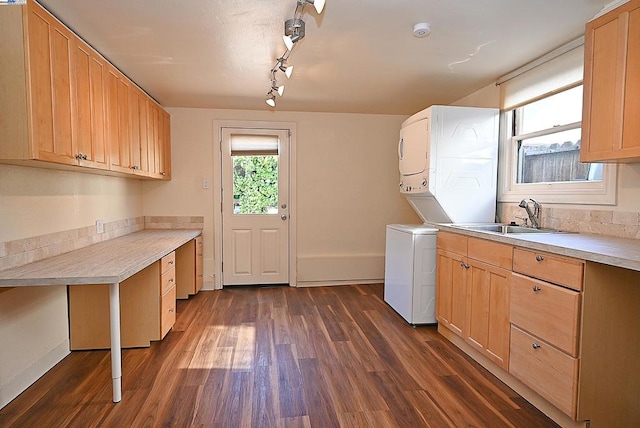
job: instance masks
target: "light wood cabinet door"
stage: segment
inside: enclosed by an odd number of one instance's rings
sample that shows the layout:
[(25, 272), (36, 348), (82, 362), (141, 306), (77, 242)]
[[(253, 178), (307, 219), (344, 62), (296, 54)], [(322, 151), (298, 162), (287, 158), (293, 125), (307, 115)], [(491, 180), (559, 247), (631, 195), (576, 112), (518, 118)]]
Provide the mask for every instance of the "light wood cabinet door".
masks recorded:
[[(146, 121), (143, 123), (140, 122), (140, 104), (139, 90), (131, 85), (131, 92), (129, 95), (129, 100), (130, 104), (129, 109), (130, 117), (129, 121), (130, 125), (130, 167), (133, 173), (143, 175), (149, 171), (143, 171), (141, 160), (141, 147), (143, 134), (146, 134)], [(144, 101), (141, 105), (144, 111)]]
[(88, 166), (92, 168), (109, 169), (107, 146), (106, 125), (105, 92), (106, 62), (85, 43), (76, 38), (74, 42), (73, 58), (74, 94), (75, 106), (74, 137), (73, 135), (75, 156), (81, 166)]
[[(149, 176), (150, 172), (149, 151), (149, 139), (148, 110), (150, 102), (147, 96), (141, 91), (136, 91), (136, 95), (138, 100), (137, 105), (137, 120), (139, 128), (138, 141), (135, 145), (139, 146), (139, 162), (140, 170), (144, 175)], [(132, 120), (136, 120), (135, 114)], [(132, 108), (132, 114), (134, 111)]]
[(581, 162), (606, 161), (640, 162), (640, 99), (638, 95), (640, 91), (640, 0), (631, 0), (610, 12), (586, 24), (585, 44), (584, 106), (583, 108)]
[(168, 180), (171, 176), (170, 159), (170, 118), (169, 114), (156, 104), (150, 101), (148, 105), (147, 124), (148, 122), (148, 146), (149, 168), (149, 173), (151, 177)]
[(77, 164), (73, 148), (72, 131), (73, 125), (71, 73), (73, 36), (71, 32), (63, 26), (37, 4), (28, 2), (28, 38), (29, 64), (28, 68), (31, 97), (31, 122), (33, 153), (35, 159), (71, 165)]
[[(131, 107), (131, 100), (134, 96), (133, 85), (126, 77), (112, 66), (107, 66), (107, 136), (109, 143), (110, 150), (109, 161), (109, 169), (113, 171), (129, 174), (133, 174), (135, 169), (133, 164), (134, 158), (132, 155), (132, 123), (139, 124), (139, 122), (132, 120)], [(137, 136), (139, 143), (139, 133)]]
[(510, 298), (510, 285), (511, 271), (474, 260), (469, 258), (468, 285), (467, 318), (467, 333), (465, 339), (470, 345), (493, 361), (504, 369), (508, 371), (510, 331), (509, 306)]
[(437, 253), (436, 306), (436, 315), (439, 322), (446, 326), (457, 335), (464, 338), (466, 331), (467, 277), (468, 265), (464, 256), (439, 249)]

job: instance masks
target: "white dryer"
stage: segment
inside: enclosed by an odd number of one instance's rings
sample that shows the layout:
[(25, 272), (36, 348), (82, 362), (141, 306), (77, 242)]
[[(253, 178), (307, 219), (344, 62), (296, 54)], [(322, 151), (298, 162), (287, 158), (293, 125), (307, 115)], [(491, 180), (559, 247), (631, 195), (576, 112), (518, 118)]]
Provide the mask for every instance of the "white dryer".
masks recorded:
[(436, 237), (437, 229), (421, 225), (410, 225), (392, 224), (386, 226), (386, 247), (385, 270), (384, 299), (388, 304), (410, 324), (431, 324), (436, 323), (435, 312), (436, 253)]

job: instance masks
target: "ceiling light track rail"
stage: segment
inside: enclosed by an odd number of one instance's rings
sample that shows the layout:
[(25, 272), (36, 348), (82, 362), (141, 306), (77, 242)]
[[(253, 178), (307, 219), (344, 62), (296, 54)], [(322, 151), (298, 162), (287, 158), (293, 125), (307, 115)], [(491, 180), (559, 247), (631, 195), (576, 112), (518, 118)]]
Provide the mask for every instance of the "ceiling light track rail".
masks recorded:
[(285, 21), (283, 39), (286, 50), (277, 60), (270, 72), (271, 87), (266, 96), (266, 103), (271, 107), (276, 107), (276, 94), (282, 96), (284, 92), (284, 85), (278, 85), (277, 77), (277, 73), (281, 72), (288, 78), (292, 77), (293, 69), (293, 65), (286, 65), (289, 57), (296, 43), (303, 39), (306, 31), (305, 27), (305, 23), (302, 18), (306, 4), (312, 5), (318, 14), (321, 14), (325, 5), (325, 0), (296, 0), (296, 6), (294, 12), (294, 17)]

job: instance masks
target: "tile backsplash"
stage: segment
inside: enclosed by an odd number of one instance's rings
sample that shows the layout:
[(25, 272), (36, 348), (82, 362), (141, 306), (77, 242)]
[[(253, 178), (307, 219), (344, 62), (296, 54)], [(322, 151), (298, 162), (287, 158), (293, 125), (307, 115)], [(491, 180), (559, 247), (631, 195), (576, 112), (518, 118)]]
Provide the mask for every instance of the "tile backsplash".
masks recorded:
[[(640, 239), (640, 212), (634, 212), (564, 208), (543, 205), (541, 215), (541, 227), (573, 232), (586, 233), (636, 239)], [(508, 222), (515, 221), (521, 225), (522, 220), (517, 219), (516, 215), (520, 217), (526, 216), (525, 211), (516, 204), (500, 203), (498, 207), (498, 216), (501, 222)]]
[(22, 265), (58, 255), (104, 241), (122, 236), (145, 229), (202, 229), (204, 224), (203, 217), (184, 216), (162, 217), (140, 217), (132, 218), (105, 223), (105, 233), (97, 234), (96, 225), (75, 229), (6, 242), (0, 242), (0, 270)]

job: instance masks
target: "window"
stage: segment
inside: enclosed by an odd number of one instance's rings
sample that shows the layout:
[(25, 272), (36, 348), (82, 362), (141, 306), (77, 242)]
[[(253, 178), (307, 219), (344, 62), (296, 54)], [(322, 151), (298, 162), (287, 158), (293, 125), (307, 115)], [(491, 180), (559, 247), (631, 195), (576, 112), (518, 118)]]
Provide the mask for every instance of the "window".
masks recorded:
[(231, 138), (231, 152), (233, 171), (233, 214), (278, 214), (278, 138), (271, 135), (255, 135), (233, 134)]
[(526, 198), (534, 198), (544, 203), (599, 204), (615, 204), (616, 166), (596, 163), (580, 163), (582, 103), (581, 66), (582, 49), (574, 49), (567, 54), (555, 58), (538, 68), (531, 69), (501, 85), (501, 95), (503, 106), (500, 166), (500, 180), (498, 200), (502, 202), (516, 202)]

